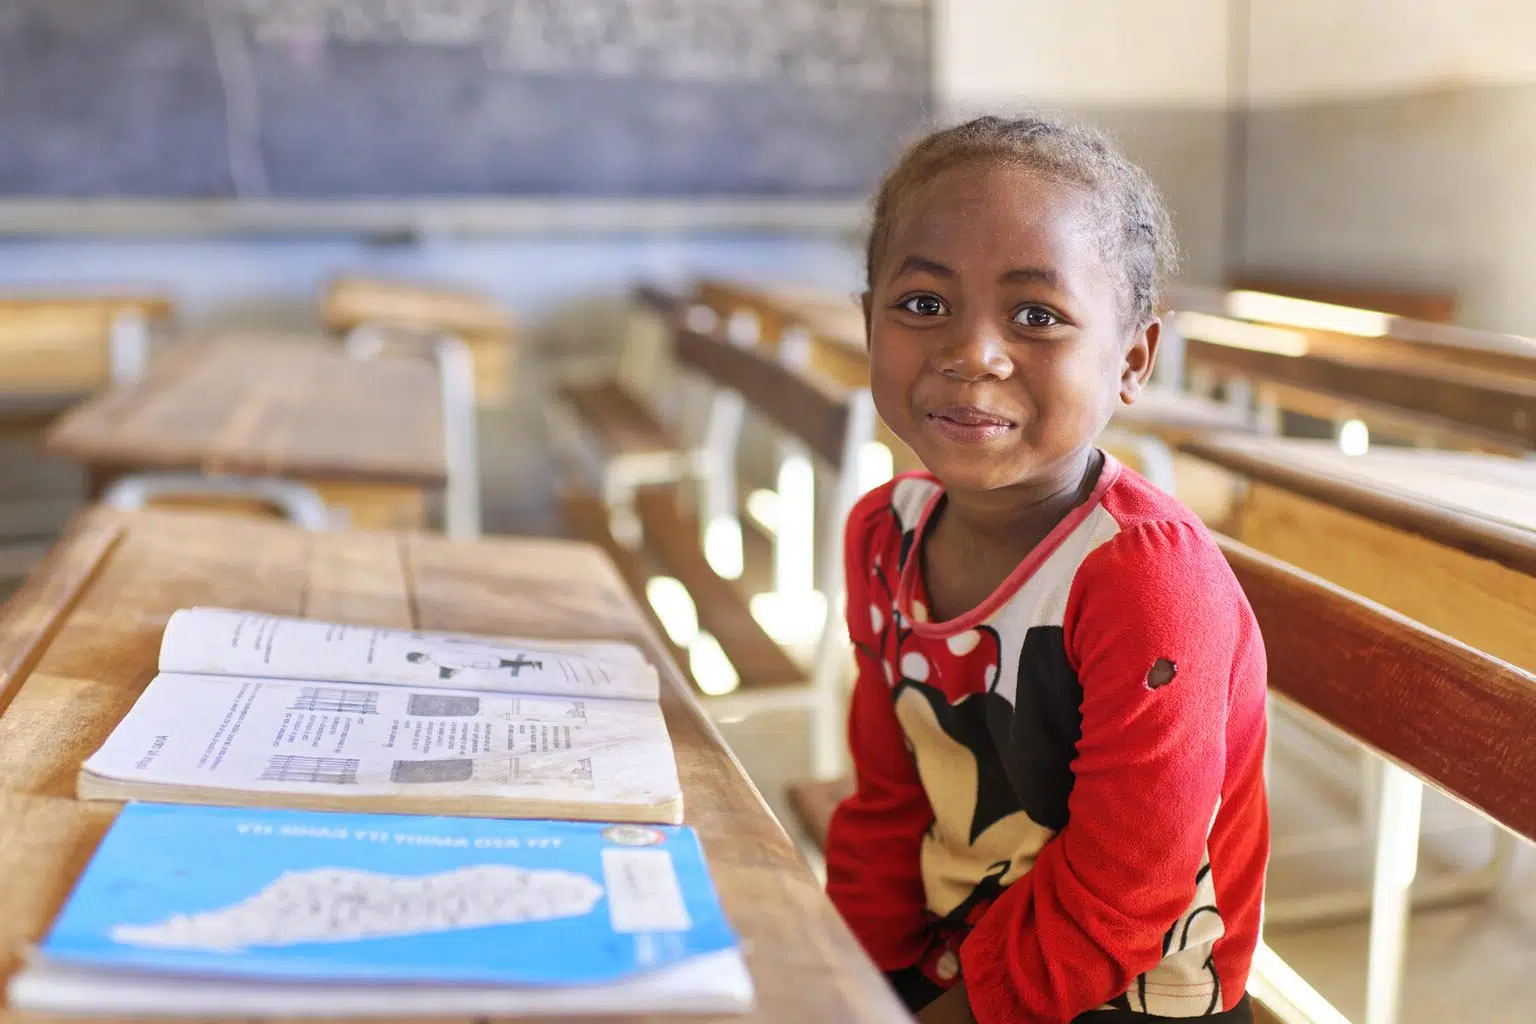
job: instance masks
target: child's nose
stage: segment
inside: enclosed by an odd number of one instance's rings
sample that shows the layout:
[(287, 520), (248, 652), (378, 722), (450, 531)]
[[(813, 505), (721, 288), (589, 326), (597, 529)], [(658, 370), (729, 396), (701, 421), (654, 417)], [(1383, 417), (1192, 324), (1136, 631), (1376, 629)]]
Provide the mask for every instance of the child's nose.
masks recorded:
[(1011, 376), (1014, 368), (1005, 339), (996, 326), (985, 321), (971, 324), (958, 324), (952, 340), (940, 353), (938, 369), (946, 376), (971, 382), (1006, 379)]

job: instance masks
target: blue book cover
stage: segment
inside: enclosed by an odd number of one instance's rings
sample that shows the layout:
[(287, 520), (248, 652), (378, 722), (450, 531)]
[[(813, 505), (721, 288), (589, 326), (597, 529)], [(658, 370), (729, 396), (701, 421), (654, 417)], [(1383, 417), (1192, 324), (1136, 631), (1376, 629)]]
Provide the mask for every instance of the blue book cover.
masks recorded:
[(40, 949), (54, 963), (158, 973), (304, 982), (460, 983), (511, 986), (583, 986), (618, 981), (736, 947), (737, 940), (722, 913), (696, 836), (690, 828), (573, 822), (354, 814), (129, 803), (117, 818)]

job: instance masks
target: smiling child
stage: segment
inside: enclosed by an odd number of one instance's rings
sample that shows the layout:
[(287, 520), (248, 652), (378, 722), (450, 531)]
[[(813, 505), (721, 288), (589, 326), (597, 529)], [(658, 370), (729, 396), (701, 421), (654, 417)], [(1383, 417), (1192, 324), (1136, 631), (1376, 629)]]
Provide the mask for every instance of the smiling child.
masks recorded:
[(1258, 936), (1269, 832), (1263, 782), (1265, 655), (1253, 613), (1214, 541), (1190, 510), (1093, 446), (1117, 405), (1134, 402), (1149, 380), (1158, 343), (1157, 286), (1174, 248), (1167, 215), (1151, 182), (1096, 131), (1042, 119), (983, 118), (930, 136), (909, 150), (885, 181), (875, 203), (865, 300), (873, 393), (881, 416), (930, 471), (900, 476), (862, 498), (847, 524), (848, 623), (859, 667), (849, 719), (856, 789), (834, 814), (827, 848), (828, 892), (864, 946), (923, 1022), (1149, 1022), (1194, 1017), (1226, 1022), (1252, 1021), (1245, 985)]

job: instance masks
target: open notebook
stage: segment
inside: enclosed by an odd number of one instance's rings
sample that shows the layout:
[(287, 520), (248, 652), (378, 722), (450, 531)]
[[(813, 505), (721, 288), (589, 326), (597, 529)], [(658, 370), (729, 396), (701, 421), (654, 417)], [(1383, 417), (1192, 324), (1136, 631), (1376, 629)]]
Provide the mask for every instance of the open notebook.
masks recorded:
[(676, 823), (682, 821), (682, 799), (673, 750), (660, 710), (658, 675), (636, 647), (621, 643), (537, 641), (359, 627), (213, 608), (194, 608), (175, 612), (164, 630), (157, 675), (102, 747), (84, 763), (77, 783), (80, 798), (507, 817), (513, 816)]
[(22, 1010), (113, 1015), (423, 1017), (742, 1012), (753, 1007), (753, 989), (734, 933), (724, 916), (696, 836), (687, 828), (129, 804), (119, 815), (50, 931), (8, 986), (10, 1004)]

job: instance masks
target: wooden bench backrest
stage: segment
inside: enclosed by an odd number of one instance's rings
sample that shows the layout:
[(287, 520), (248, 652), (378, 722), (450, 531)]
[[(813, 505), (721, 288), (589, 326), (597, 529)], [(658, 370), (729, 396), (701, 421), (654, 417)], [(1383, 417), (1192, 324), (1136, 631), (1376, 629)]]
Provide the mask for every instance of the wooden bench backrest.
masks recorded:
[[(1322, 351), (1368, 356), (1386, 354), (1402, 360), (1434, 360), (1502, 372), (1521, 377), (1536, 378), (1536, 339), (1470, 328), (1339, 303), (1317, 306), (1322, 300), (1262, 291), (1182, 287), (1172, 290), (1169, 304), (1175, 311), (1203, 313), (1299, 330)], [(1348, 336), (1351, 329), (1362, 332), (1356, 337)]]
[(1536, 677), (1333, 585), (1226, 538), (1218, 539), (1256, 614), (1266, 646), (1269, 688), (1513, 831), (1536, 841)]
[(1455, 319), (1458, 301), (1455, 293), (1395, 288), (1378, 285), (1341, 282), (1304, 281), (1264, 275), (1241, 275), (1231, 282), (1232, 287), (1387, 313), (1395, 316), (1440, 323), (1449, 323)]
[(771, 353), (755, 346), (734, 344), (723, 337), (723, 331), (703, 332), (681, 321), (674, 336), (678, 361), (715, 384), (741, 395), (745, 402), (788, 434), (796, 437), (840, 472), (846, 460), (856, 454), (846, 451), (846, 441), (856, 401), (867, 400), (867, 391), (845, 387), (813, 374), (796, 371)]
[(0, 297), (0, 392), (30, 394), (78, 394), (98, 390), (110, 382), (112, 364), (110, 346), (115, 318), (124, 313), (136, 313), (149, 324), (163, 325), (172, 319), (173, 307), (169, 299), (156, 295), (124, 295), (114, 296), (16, 295)]
[(383, 323), (414, 327), (436, 328), (467, 336), (505, 333), (513, 327), (509, 313), (491, 299), (471, 291), (417, 283), (353, 276), (346, 276), (332, 281), (325, 290), (321, 306), (321, 316), (328, 329), (341, 334), (365, 323)]

